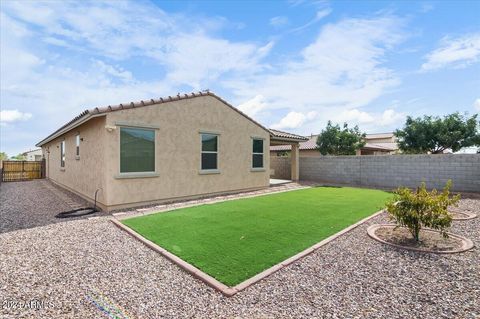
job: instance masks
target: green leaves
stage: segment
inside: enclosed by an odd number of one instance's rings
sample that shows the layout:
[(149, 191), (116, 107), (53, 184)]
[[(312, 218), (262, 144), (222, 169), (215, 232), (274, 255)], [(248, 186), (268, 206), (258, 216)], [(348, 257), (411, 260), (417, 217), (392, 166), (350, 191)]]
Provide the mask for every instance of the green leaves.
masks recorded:
[(358, 126), (349, 129), (347, 123), (344, 123), (342, 130), (338, 124), (334, 126), (329, 120), (326, 129), (321, 132), (317, 139), (317, 145), (318, 149), (322, 155), (355, 155), (357, 149), (362, 148), (365, 144), (365, 133), (361, 133)]
[(398, 139), (399, 148), (405, 153), (425, 153), (429, 152), (433, 154), (441, 153), (447, 149), (452, 149), (453, 153), (464, 147), (480, 145), (480, 127), (476, 114), (469, 118), (461, 115), (457, 112), (446, 116), (443, 119), (439, 117), (426, 116), (414, 119), (408, 116), (404, 128), (395, 132)]
[(439, 230), (443, 236), (447, 237), (446, 229), (450, 227), (452, 220), (451, 216), (447, 210), (448, 206), (456, 204), (460, 200), (460, 195), (450, 197), (450, 188), (452, 183), (450, 179), (441, 193), (438, 193), (435, 189), (430, 192), (427, 191), (425, 182), (422, 182), (420, 187), (413, 191), (408, 188), (403, 187), (399, 188), (395, 191), (395, 195), (393, 199), (386, 203), (386, 207), (391, 219), (395, 221), (397, 225), (407, 227), (416, 241), (419, 241), (419, 233), (422, 227), (427, 227), (433, 229)]

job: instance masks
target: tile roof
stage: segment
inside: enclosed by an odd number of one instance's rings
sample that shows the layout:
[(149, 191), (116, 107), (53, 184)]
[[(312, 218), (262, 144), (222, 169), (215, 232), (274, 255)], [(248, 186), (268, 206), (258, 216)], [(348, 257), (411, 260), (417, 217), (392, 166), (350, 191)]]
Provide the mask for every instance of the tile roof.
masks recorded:
[(386, 133), (382, 133), (366, 134), (366, 138), (367, 140), (369, 139), (392, 138), (394, 137), (394, 133), (393, 132), (390, 132)]
[[(316, 148), (316, 140), (318, 135), (312, 135), (306, 141), (302, 142), (299, 143), (299, 149), (302, 150), (315, 150)], [(291, 145), (279, 145), (277, 146), (271, 146), (270, 149), (272, 151), (284, 151), (291, 150)]]
[[(375, 136), (374, 138), (385, 138), (383, 137), (376, 137), (382, 135), (381, 136), (389, 134), (390, 133), (381, 133), (383, 134), (366, 134), (367, 144), (362, 148), (369, 149), (373, 149), (391, 151), (398, 149), (397, 144), (392, 142), (393, 143), (369, 143), (368, 140), (372, 135)], [(316, 142), (318, 134), (309, 136), (308, 141), (300, 142), (299, 145), (299, 150), (313, 150), (317, 149)], [(291, 145), (279, 145), (277, 146), (271, 146), (270, 149), (272, 151), (287, 151), (291, 150)]]
[(363, 149), (382, 150), (389, 151), (393, 151), (397, 149), (396, 143), (368, 143), (368, 142), (361, 148)]
[(270, 132), (272, 137), (288, 139), (292, 139), (301, 141), (305, 141), (309, 139), (308, 138), (303, 136), (298, 135), (274, 129), (269, 129)]
[[(35, 145), (39, 147), (53, 139), (69, 131), (75, 127), (93, 117), (101, 115), (105, 113), (126, 109), (143, 107), (150, 105), (167, 103), (180, 100), (195, 98), (203, 96), (210, 96), (215, 98), (222, 102), (243, 116), (256, 124), (265, 130), (269, 132), (271, 136), (276, 136), (277, 132), (281, 131), (270, 130), (259, 123), (212, 92), (207, 90), (205, 91), (194, 92), (187, 94), (178, 94), (173, 96), (163, 97), (155, 99), (143, 100), (135, 102), (122, 103), (117, 105), (110, 105), (102, 107), (96, 107), (92, 109), (85, 110)], [(297, 139), (302, 140), (306, 138), (296, 135), (282, 132), (282, 134), (290, 135), (292, 139)]]

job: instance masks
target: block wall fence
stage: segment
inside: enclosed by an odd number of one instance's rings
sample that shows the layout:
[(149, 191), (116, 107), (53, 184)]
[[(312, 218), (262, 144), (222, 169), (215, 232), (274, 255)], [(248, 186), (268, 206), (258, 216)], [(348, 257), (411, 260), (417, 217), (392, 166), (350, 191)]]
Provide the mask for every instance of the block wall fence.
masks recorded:
[[(396, 155), (374, 156), (336, 156), (300, 157), (300, 180), (304, 180), (382, 188), (395, 188), (400, 186), (413, 187), (419, 186), (420, 182), (425, 181), (428, 188), (442, 188), (450, 178), (454, 184), (452, 190), (466, 192), (480, 192), (480, 154), (443, 154), (439, 155)], [(290, 157), (271, 157), (272, 178), (290, 179)]]

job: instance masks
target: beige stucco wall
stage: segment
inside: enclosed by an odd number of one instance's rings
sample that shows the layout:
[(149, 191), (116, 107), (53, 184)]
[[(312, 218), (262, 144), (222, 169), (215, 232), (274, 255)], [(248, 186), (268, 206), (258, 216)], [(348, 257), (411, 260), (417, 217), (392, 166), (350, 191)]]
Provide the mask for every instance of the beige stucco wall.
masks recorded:
[[(107, 191), (105, 181), (105, 162), (104, 158), (105, 140), (106, 133), (105, 128), (105, 116), (94, 118), (50, 142), (42, 146), (46, 161), (46, 172), (47, 178), (60, 185), (75, 192), (89, 200), (93, 201), (95, 190), (101, 188), (98, 194), (98, 199), (100, 206), (105, 205), (107, 201)], [(63, 170), (60, 165), (60, 142), (65, 139), (65, 166)], [(83, 139), (80, 143), (80, 155), (78, 159), (76, 156), (76, 148), (75, 137), (78, 132)]]
[(39, 150), (34, 150), (26, 152), (26, 160), (29, 161), (39, 161), (43, 158), (43, 154), (42, 149), (37, 149)]
[[(108, 192), (107, 206), (112, 209), (141, 205), (147, 203), (164, 200), (240, 190), (269, 187), (269, 133), (214, 97), (205, 96), (161, 104), (107, 113), (106, 125), (117, 128), (109, 132), (105, 130), (106, 138), (106, 166), (105, 175)], [(155, 137), (156, 141), (156, 171), (159, 177), (119, 179), (119, 147), (120, 127), (115, 125), (120, 122), (134, 125), (147, 125), (158, 126)], [(218, 160), (220, 174), (200, 175), (201, 145), (200, 131), (219, 133)], [(252, 143), (252, 136), (264, 138), (264, 171), (251, 171)]]

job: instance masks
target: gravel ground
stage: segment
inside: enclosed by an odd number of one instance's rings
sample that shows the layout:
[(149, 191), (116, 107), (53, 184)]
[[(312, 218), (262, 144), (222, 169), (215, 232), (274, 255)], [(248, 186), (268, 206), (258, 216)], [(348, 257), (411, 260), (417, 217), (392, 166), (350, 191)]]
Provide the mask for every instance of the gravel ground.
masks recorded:
[[(302, 318), (478, 318), (480, 314), (480, 253), (477, 247), (465, 253), (450, 255), (427, 254), (401, 250), (377, 242), (367, 237), (366, 228), (371, 224), (386, 221), (386, 215), (380, 215), (309, 255), (229, 299), (197, 280), (112, 225), (106, 218), (74, 221), (0, 234), (0, 300), (26, 301), (36, 298), (44, 301), (48, 307), (35, 311), (2, 307), (0, 318), (106, 318), (85, 296), (104, 300), (120, 309), (131, 318), (174, 318), (178, 317), (227, 318)], [(480, 217), (472, 220), (454, 222), (451, 232), (471, 238), (476, 244), (480, 242)], [(461, 206), (480, 212), (480, 200), (461, 201)]]
[[(6, 182), (0, 183), (0, 233), (21, 229), (47, 225), (53, 223), (64, 222), (65, 219), (54, 218), (57, 213), (74, 209), (72, 203), (81, 207), (92, 206), (76, 195), (58, 187), (46, 180), (31, 180), (33, 181), (13, 182)], [(74, 219), (79, 219), (101, 215), (98, 213), (82, 217), (78, 217)]]

